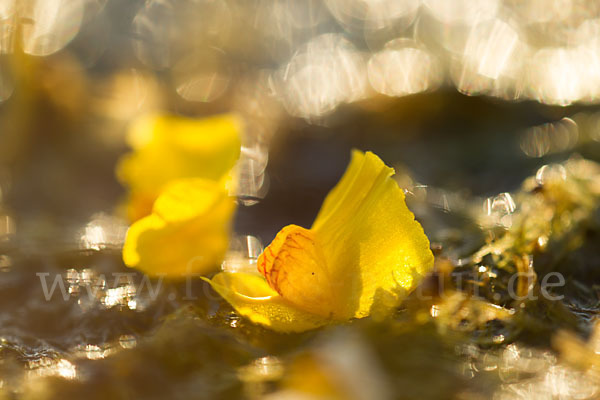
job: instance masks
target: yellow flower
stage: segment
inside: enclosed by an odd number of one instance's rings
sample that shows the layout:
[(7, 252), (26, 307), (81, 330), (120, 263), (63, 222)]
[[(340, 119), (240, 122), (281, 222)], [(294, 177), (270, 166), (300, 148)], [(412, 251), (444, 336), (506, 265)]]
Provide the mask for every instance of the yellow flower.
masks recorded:
[(215, 181), (199, 178), (187, 178), (174, 181), (168, 185), (155, 201), (151, 214), (135, 222), (128, 231), (123, 250), (123, 260), (128, 267), (135, 267), (152, 276), (164, 276), (176, 278), (198, 273), (203, 274), (213, 271), (219, 266), (227, 249), (233, 214), (236, 206), (234, 201), (228, 194), (223, 181)]
[(134, 151), (122, 159), (117, 168), (117, 176), (129, 187), (129, 197), (127, 207), (129, 218), (134, 222), (128, 231), (123, 250), (123, 260), (127, 266), (135, 267), (152, 276), (164, 275), (175, 278), (198, 273), (207, 273), (217, 268), (227, 250), (232, 218), (236, 206), (234, 200), (228, 196), (225, 184), (240, 152), (240, 122), (232, 115), (221, 115), (199, 120), (163, 115), (153, 115), (141, 118), (132, 125), (128, 138)]
[(294, 225), (285, 226), (260, 256), (258, 262), (259, 274), (220, 272), (209, 281), (214, 289), (242, 315), (254, 322), (282, 332), (303, 331), (335, 322), (368, 316), (373, 310), (389, 309), (397, 305), (433, 266), (433, 255), (423, 230), (405, 204), (403, 192), (391, 177), (395, 171), (388, 167), (373, 153), (354, 151), (351, 162), (340, 182), (328, 195), (310, 230)]
[(149, 214), (154, 202), (165, 186), (175, 179), (186, 178), (204, 178), (212, 180), (219, 180), (230, 171), (239, 157), (240, 149), (240, 122), (235, 116), (228, 114), (201, 119), (192, 119), (181, 117), (162, 115), (145, 116), (134, 122), (128, 134), (128, 140), (134, 151), (122, 158), (117, 167), (117, 175), (120, 181), (130, 189), (126, 206), (129, 219), (135, 221)]

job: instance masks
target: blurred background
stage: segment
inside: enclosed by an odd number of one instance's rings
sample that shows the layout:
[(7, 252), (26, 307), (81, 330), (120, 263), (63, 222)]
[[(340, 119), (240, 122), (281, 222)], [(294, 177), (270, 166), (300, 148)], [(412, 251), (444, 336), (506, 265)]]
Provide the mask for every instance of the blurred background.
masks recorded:
[(487, 195), (512, 189), (540, 164), (540, 158), (555, 158), (575, 148), (588, 153), (597, 150), (599, 116), (594, 113), (600, 94), (600, 4), (584, 0), (478, 1), (399, 0), (255, 1), (191, 1), (29, 0), (21, 2), (4, 0), (0, 4), (0, 185), (5, 203), (28, 236), (42, 236), (42, 225), (50, 238), (66, 235), (52, 230), (78, 225), (97, 212), (111, 212), (122, 191), (112, 175), (115, 161), (126, 149), (124, 134), (130, 121), (140, 115), (159, 110), (193, 117), (231, 111), (242, 114), (245, 124), (240, 197), (248, 205), (267, 198), (250, 211), (242, 209), (239, 224), (241, 230), (258, 229), (267, 241), (284, 222), (310, 223), (325, 193), (342, 173), (352, 147), (375, 150), (386, 161), (408, 170), (417, 182)]
[[(205, 357), (228, 376), (230, 366), (204, 345), (227, 346), (232, 360), (239, 356), (252, 367), (239, 375), (252, 382), (279, 379), (281, 361), (269, 357), (296, 339), (280, 339), (250, 327), (242, 332), (250, 350), (202, 325), (202, 337), (171, 343), (168, 338), (174, 330), (198, 336), (197, 326), (163, 325), (165, 317), (190, 305), (169, 295), (184, 289), (172, 286), (154, 303), (137, 293), (131, 281), (97, 281), (103, 272), (124, 270), (118, 252), (128, 225), (114, 212), (125, 191), (114, 178), (115, 163), (128, 149), (124, 136), (133, 119), (152, 112), (198, 117), (233, 111), (243, 117), (244, 127), (233, 253), (256, 256), (284, 224), (310, 225), (329, 189), (337, 182), (349, 160), (351, 148), (371, 150), (397, 169), (397, 178), (436, 249), (447, 248), (456, 260), (478, 247), (486, 234), (472, 212), (473, 207), (498, 227), (509, 228), (515, 205), (510, 194), (518, 191), (523, 180), (548, 164), (581, 158), (600, 161), (600, 1), (579, 0), (0, 0), (0, 238), (3, 251), (0, 260), (0, 322), (0, 387), (35, 398), (74, 398), (92, 387), (102, 399), (121, 393), (159, 396), (165, 388), (184, 397), (202, 392), (206, 399), (239, 394), (240, 380), (221, 381), (197, 365)], [(370, 331), (382, 344), (403, 347), (419, 340), (425, 350), (406, 359), (422, 360), (438, 354), (434, 342), (451, 352), (457, 364), (436, 364), (432, 373), (441, 391), (408, 389), (407, 398), (491, 398), (487, 375), (460, 397), (462, 379), (470, 379), (489, 365), (472, 370), (473, 359), (522, 360), (526, 351), (529, 362), (520, 376), (541, 372), (540, 380), (510, 398), (530, 398), (535, 393), (563, 398), (592, 398), (599, 391), (577, 392), (592, 387), (577, 373), (557, 368), (549, 353), (537, 349), (550, 343), (547, 338), (526, 348), (509, 347), (490, 353), (454, 344), (450, 339), (416, 339), (422, 334), (404, 332), (400, 339)], [(43, 302), (34, 271), (47, 271), (70, 278), (71, 302)], [(31, 375), (73, 379), (87, 376), (87, 386), (43, 386), (23, 389), (23, 369)], [(317, 342), (336, 357), (352, 348), (359, 362), (370, 365), (359, 338), (341, 333), (339, 349), (331, 342)], [(218, 316), (228, 328), (244, 324), (214, 299), (199, 306), (203, 315)], [(409, 378), (415, 364), (385, 364), (381, 367), (365, 367), (373, 374), (386, 375), (377, 368), (391, 368), (407, 386), (426, 375)], [(135, 347), (140, 337), (162, 327), (163, 331), (133, 356), (108, 356)], [(590, 336), (598, 304), (579, 315), (583, 334)], [(95, 304), (82, 303), (78, 290), (91, 284), (101, 288)], [(165, 354), (204, 348), (192, 361), (173, 360)], [(150, 361), (151, 368), (140, 376), (119, 371), (140, 368)], [(178, 368), (195, 371), (195, 380), (184, 381)], [(379, 397), (398, 397), (398, 388)], [(374, 351), (382, 357), (386, 349), (378, 345)], [(164, 368), (177, 372), (166, 378)], [(106, 364), (88, 364), (106, 358)], [(476, 391), (484, 397), (467, 397)]]

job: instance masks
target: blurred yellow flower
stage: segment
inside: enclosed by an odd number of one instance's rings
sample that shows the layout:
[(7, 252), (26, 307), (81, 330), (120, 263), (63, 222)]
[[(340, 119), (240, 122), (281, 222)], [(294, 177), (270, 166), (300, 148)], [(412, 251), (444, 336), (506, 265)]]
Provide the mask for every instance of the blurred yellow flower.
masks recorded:
[(152, 276), (164, 275), (174, 278), (197, 273), (208, 273), (219, 266), (227, 249), (235, 203), (226, 190), (226, 183), (240, 152), (240, 122), (234, 115), (220, 115), (199, 120), (165, 115), (150, 115), (135, 121), (129, 131), (128, 140), (134, 151), (123, 158), (117, 168), (117, 176), (129, 189), (127, 213), (131, 221), (135, 221), (128, 231), (123, 250), (123, 260), (127, 266), (135, 267)]
[(334, 322), (365, 317), (375, 310), (388, 310), (397, 305), (433, 266), (433, 257), (428, 240), (422, 228), (405, 204), (403, 192), (392, 178), (394, 170), (388, 167), (374, 153), (354, 151), (349, 166), (341, 180), (328, 195), (310, 230), (294, 225), (285, 226), (258, 259), (259, 274), (220, 272), (209, 281), (214, 289), (242, 315), (254, 322), (282, 332), (308, 330)]
[(219, 180), (231, 170), (240, 156), (240, 122), (234, 115), (225, 114), (202, 119), (194, 119), (163, 115), (151, 115), (143, 117), (133, 123), (128, 133), (128, 142), (134, 151), (121, 159), (117, 167), (117, 177), (129, 190), (126, 208), (129, 219), (135, 221), (151, 213), (154, 202), (165, 186), (174, 180), (182, 178), (204, 178), (212, 180)]
[(223, 181), (215, 181), (199, 178), (184, 178), (168, 184), (155, 202), (151, 214), (137, 221), (129, 228), (123, 250), (123, 260), (127, 266), (137, 268), (151, 276), (165, 276), (173, 278), (180, 278), (193, 273), (205, 274), (217, 268), (220, 264), (228, 247), (232, 216), (236, 207), (235, 202), (228, 194)]

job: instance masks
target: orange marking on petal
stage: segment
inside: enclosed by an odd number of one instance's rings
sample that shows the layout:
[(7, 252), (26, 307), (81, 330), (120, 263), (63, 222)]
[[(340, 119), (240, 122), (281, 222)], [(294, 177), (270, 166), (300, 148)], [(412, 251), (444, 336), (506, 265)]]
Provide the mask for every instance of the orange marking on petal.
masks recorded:
[(278, 293), (285, 299), (299, 308), (326, 317), (341, 317), (341, 311), (338, 305), (341, 299), (338, 292), (338, 286), (331, 279), (323, 252), (313, 231), (294, 225), (289, 225), (282, 229), (273, 241), (260, 256), (258, 262), (258, 270), (265, 278), (270, 287)]

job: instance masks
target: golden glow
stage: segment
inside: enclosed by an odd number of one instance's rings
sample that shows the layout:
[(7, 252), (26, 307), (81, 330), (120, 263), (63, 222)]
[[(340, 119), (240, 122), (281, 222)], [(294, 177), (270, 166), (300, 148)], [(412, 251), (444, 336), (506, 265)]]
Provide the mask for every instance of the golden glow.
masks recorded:
[(93, 216), (92, 220), (86, 225), (80, 237), (80, 247), (85, 249), (100, 250), (106, 248), (120, 248), (124, 241), (127, 229), (127, 227), (124, 220), (101, 213)]
[(77, 369), (75, 365), (66, 359), (55, 359), (48, 357), (41, 357), (41, 358), (31, 361), (28, 364), (29, 371), (28, 376), (29, 378), (40, 377), (56, 376), (71, 380), (77, 378)]
[(402, 96), (422, 92), (437, 86), (441, 80), (441, 72), (437, 60), (425, 50), (420, 48), (414, 43), (404, 40), (395, 40), (386, 44), (383, 50), (373, 55), (368, 64), (368, 74), (370, 84), (377, 92), (391, 96)]
[(381, 30), (394, 26), (399, 30), (410, 25), (416, 16), (421, 0), (326, 0), (326, 4), (333, 17), (348, 30), (367, 31)]
[(23, 49), (26, 53), (37, 56), (46, 56), (56, 52), (64, 47), (73, 39), (80, 29), (83, 19), (86, 2), (85, 0), (25, 0), (20, 9), (21, 13), (20, 17), (31, 22), (22, 24), (22, 30)]
[(582, 98), (584, 93), (581, 72), (588, 60), (583, 58), (581, 53), (573, 49), (561, 48), (545, 48), (536, 52), (530, 64), (529, 82), (530, 94), (543, 103), (562, 105), (568, 105)]
[(362, 56), (348, 40), (337, 34), (324, 34), (313, 39), (298, 51), (282, 71), (281, 78), (284, 105), (291, 114), (303, 117), (312, 117), (324, 115), (334, 110), (340, 103), (354, 101), (363, 97), (366, 86), (365, 64)]
[(423, 0), (428, 12), (441, 22), (447, 24), (457, 24), (459, 23), (472, 24), (480, 20), (493, 18), (497, 14), (500, 4), (500, 0), (482, 0), (474, 2), (469, 0)]
[(522, 152), (530, 157), (539, 158), (549, 154), (570, 150), (577, 144), (579, 135), (578, 125), (573, 119), (565, 117), (558, 121), (535, 126), (524, 132), (521, 138), (520, 144)]

